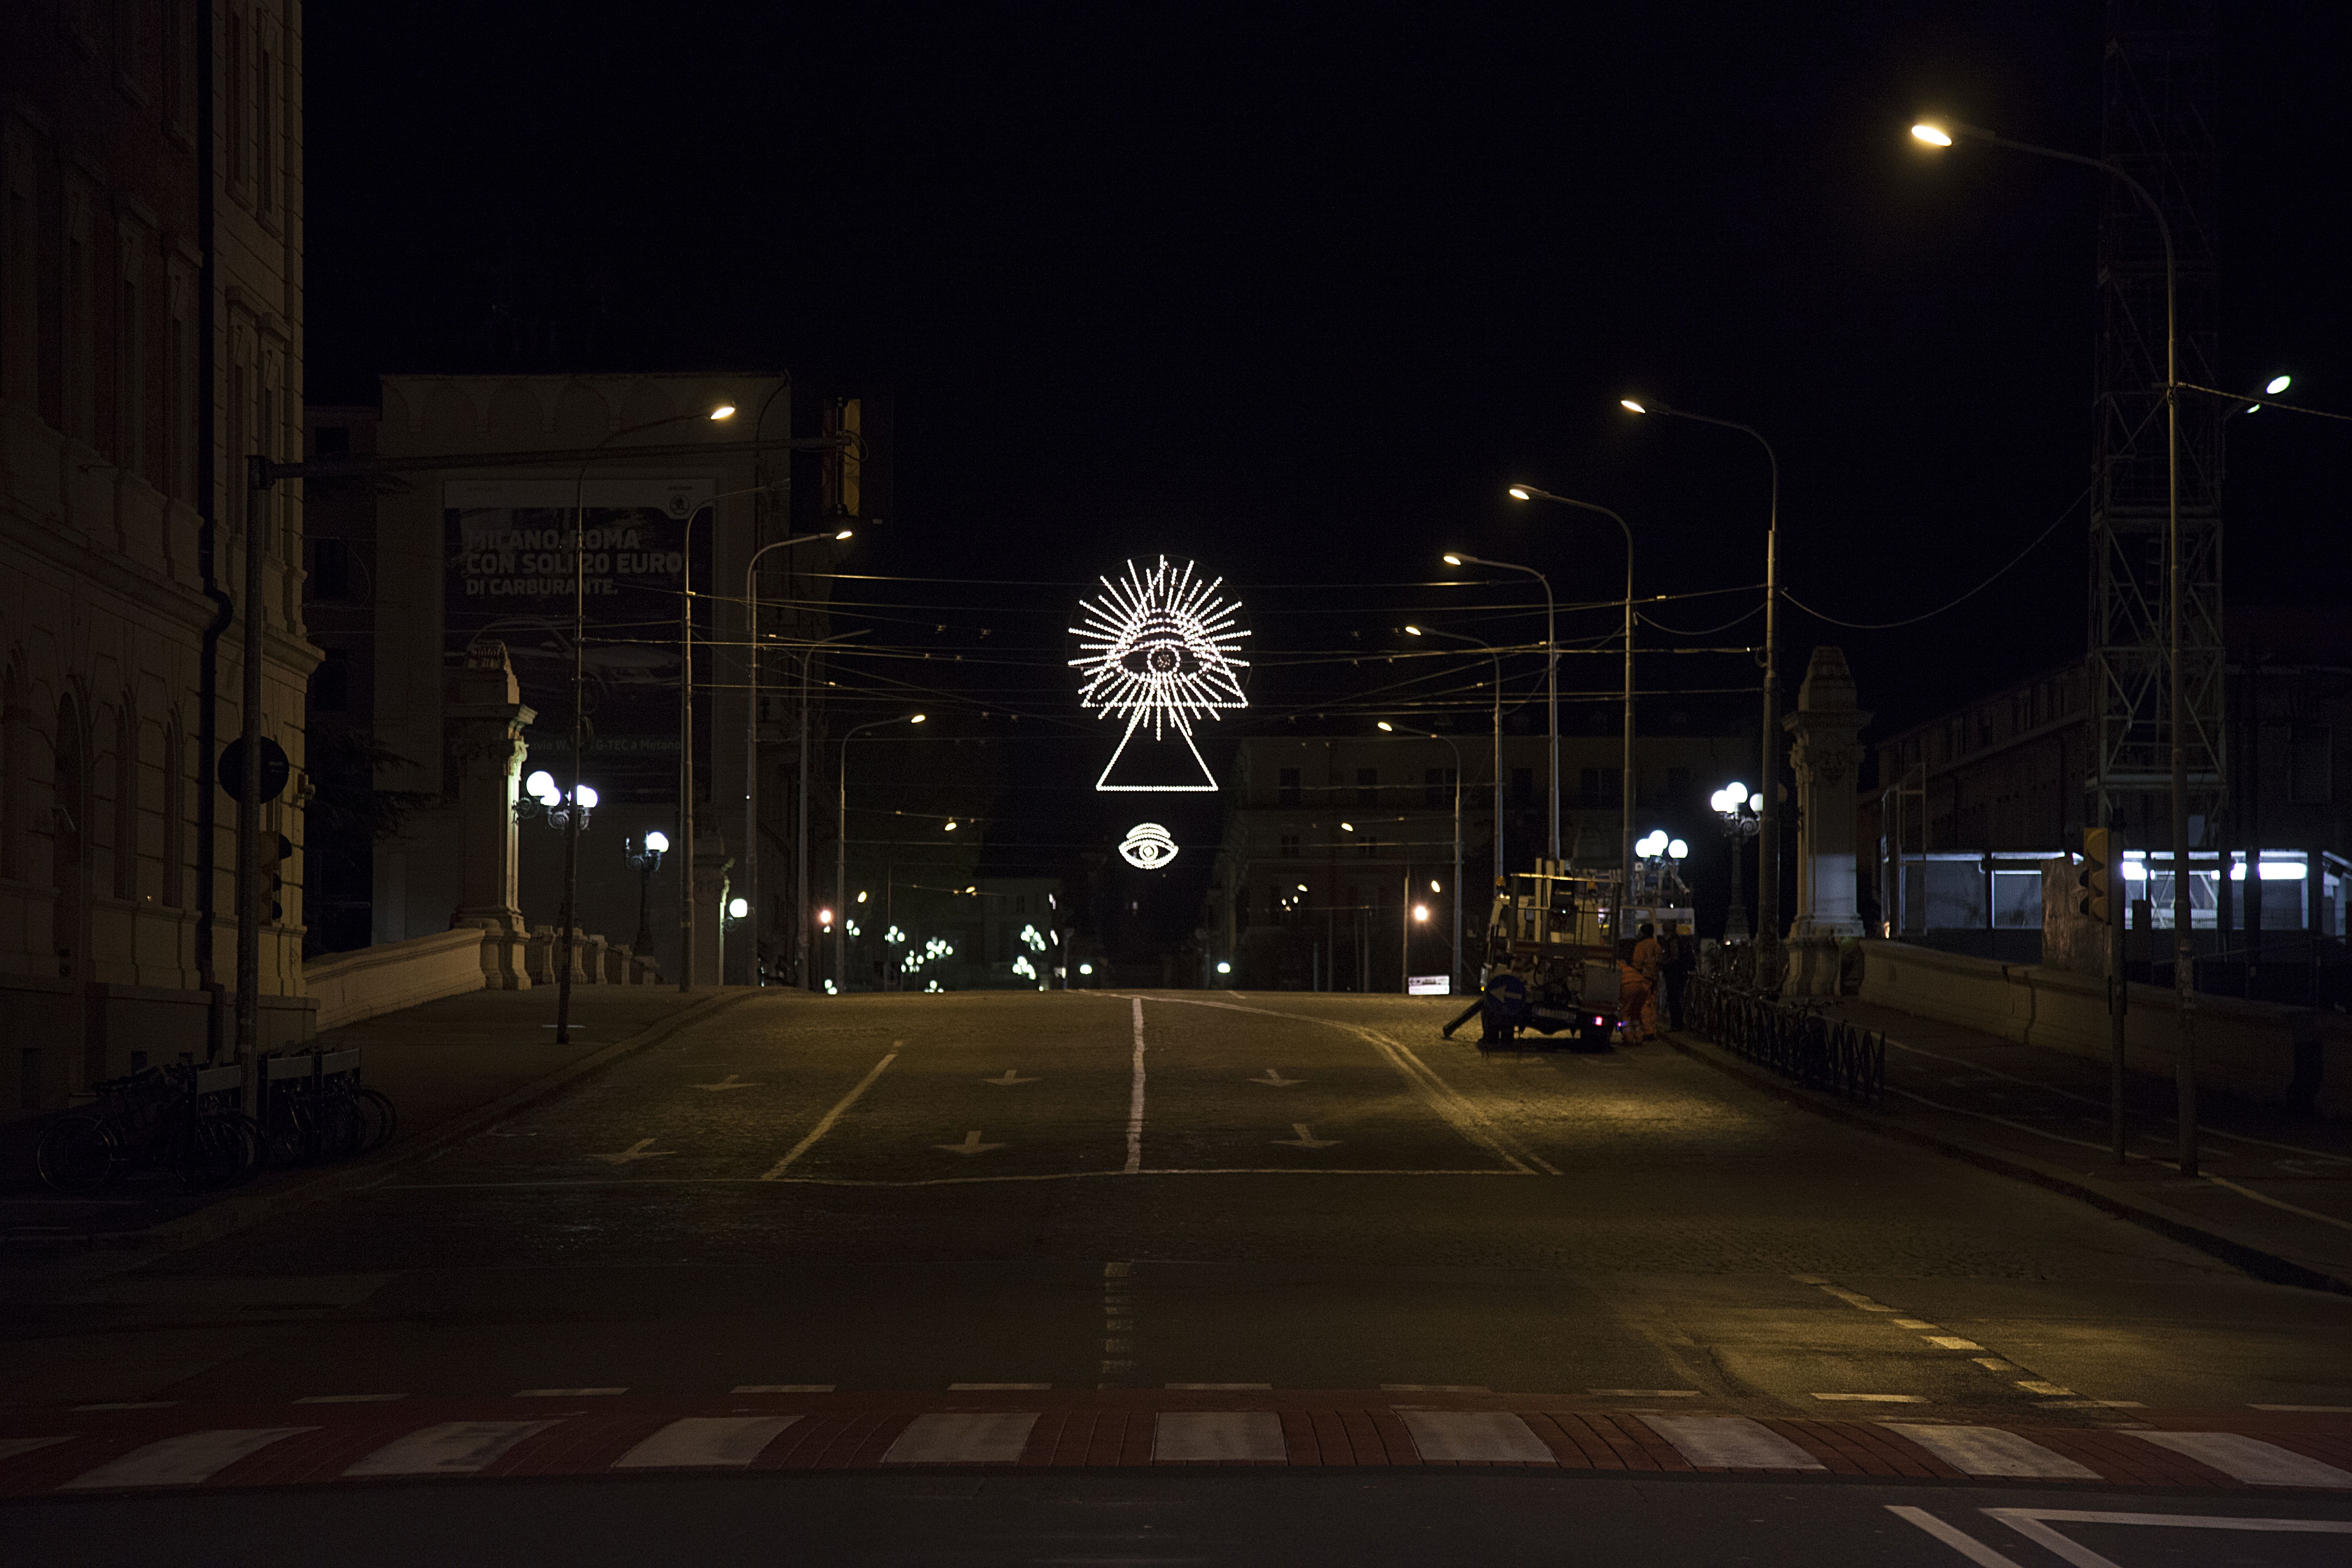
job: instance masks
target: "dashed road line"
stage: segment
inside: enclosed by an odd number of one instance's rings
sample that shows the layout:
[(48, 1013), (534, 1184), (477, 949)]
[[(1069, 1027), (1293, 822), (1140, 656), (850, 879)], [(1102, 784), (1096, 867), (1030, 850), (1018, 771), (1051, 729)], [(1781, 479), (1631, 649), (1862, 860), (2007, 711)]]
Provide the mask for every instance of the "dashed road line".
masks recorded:
[(1130, 1099), (1127, 1134), (1127, 1152), (1124, 1173), (1138, 1174), (1141, 1166), (1146, 1091), (1145, 1049), (1143, 1003), (1139, 996), (1131, 1000), (1133, 1037)]
[(353, 1479), (423, 1475), (470, 1474), (485, 1468), (523, 1441), (559, 1424), (560, 1418), (527, 1421), (455, 1422), (434, 1425), (405, 1435), (370, 1454), (344, 1470), (343, 1476)]
[(1738, 1416), (1666, 1416), (1652, 1415), (1640, 1417), (1695, 1466), (1704, 1468), (1752, 1468), (1821, 1471), (1827, 1468), (1805, 1449), (1751, 1418)]
[(199, 1485), (227, 1466), (283, 1439), (318, 1428), (309, 1426), (215, 1429), (189, 1433), (151, 1443), (64, 1483), (62, 1490), (189, 1486)]
[(2100, 1480), (2096, 1472), (2020, 1435), (1998, 1427), (1888, 1422), (1880, 1425), (1905, 1436), (1969, 1476)]
[(611, 1465), (613, 1468), (746, 1468), (779, 1434), (803, 1418), (798, 1414), (780, 1416), (741, 1417), (689, 1417), (673, 1421), (630, 1448)]
[(2232, 1433), (2140, 1431), (2130, 1434), (2139, 1439), (2178, 1452), (2246, 1484), (2331, 1489), (2352, 1489), (2352, 1473), (2257, 1438)]

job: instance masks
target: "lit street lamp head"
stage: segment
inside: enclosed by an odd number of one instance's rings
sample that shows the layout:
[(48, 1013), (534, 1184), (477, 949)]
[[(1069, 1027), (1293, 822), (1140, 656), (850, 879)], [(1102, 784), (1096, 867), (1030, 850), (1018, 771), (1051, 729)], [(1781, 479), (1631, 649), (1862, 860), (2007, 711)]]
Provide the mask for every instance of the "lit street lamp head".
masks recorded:
[(847, 528), (843, 528), (833, 536), (836, 542), (846, 541), (853, 537), (854, 530)]
[(1515, 484), (1507, 488), (1507, 494), (1512, 499), (1521, 501), (1526, 501), (1533, 498), (1529, 487)]
[(713, 422), (723, 421), (732, 417), (737, 411), (735, 405), (721, 402), (709, 411), (708, 417)]
[(926, 721), (927, 714), (919, 712), (909, 716), (908, 721), (911, 724), (920, 724)]
[(1953, 144), (1953, 139), (1948, 131), (1937, 124), (1921, 121), (1910, 126), (1910, 134), (1922, 143), (1939, 148), (1948, 148)]
[(1420, 637), (1423, 635), (1422, 630), (1418, 626), (1409, 624), (1402, 628), (1410, 636)]
[(647, 832), (643, 840), (646, 848), (657, 855), (665, 853), (670, 848), (670, 841), (666, 834), (657, 829)]
[(1443, 555), (1442, 560), (1445, 564), (1453, 566), (1459, 566), (1473, 559), (1455, 552), (1448, 552)]
[(1384, 732), (1393, 732), (1393, 727), (1390, 721), (1381, 721), (1376, 722), (1376, 728)]
[(2274, 396), (2288, 390), (2292, 384), (2292, 375), (2281, 374), (2269, 381), (2265, 385), (2263, 390), (2266, 395)]
[(1649, 412), (1647, 405), (1642, 401), (1632, 398), (1621, 398), (1619, 402), (1622, 408), (1637, 415), (1643, 415)]

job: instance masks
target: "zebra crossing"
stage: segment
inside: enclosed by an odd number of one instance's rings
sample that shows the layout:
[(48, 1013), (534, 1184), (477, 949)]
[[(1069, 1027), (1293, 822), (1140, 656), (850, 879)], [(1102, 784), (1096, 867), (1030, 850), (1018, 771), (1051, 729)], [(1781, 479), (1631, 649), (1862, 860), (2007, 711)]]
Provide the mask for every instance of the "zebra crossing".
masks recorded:
[(313, 1405), (307, 1423), (199, 1426), (159, 1433), (152, 1413), (134, 1429), (56, 1430), (0, 1437), (0, 1496), (527, 1475), (940, 1466), (1168, 1465), (1455, 1465), (1802, 1474), (2352, 1490), (2352, 1439), (2332, 1428), (2230, 1431), (2007, 1426), (1912, 1420), (1844, 1421), (1663, 1412), (1576, 1412), (1387, 1403), (1230, 1399), (1242, 1408), (1161, 1408), (1076, 1400), (1054, 1406), (1030, 1396), (1034, 1408), (924, 1408), (921, 1400), (801, 1401), (802, 1407), (685, 1415), (652, 1410), (563, 1410), (479, 1419), (404, 1419), (385, 1405), (341, 1405), (342, 1422)]

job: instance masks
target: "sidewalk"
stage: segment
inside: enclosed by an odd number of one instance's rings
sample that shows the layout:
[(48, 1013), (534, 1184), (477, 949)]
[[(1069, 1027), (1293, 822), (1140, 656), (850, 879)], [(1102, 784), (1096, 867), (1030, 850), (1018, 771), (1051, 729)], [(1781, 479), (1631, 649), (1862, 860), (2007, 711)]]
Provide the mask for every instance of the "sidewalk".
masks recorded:
[(0, 1129), (0, 1251), (45, 1251), (152, 1232), (160, 1225), (184, 1230), (199, 1212), (217, 1215), (219, 1225), (193, 1229), (227, 1231), (323, 1184), (339, 1184), (362, 1170), (370, 1173), (465, 1132), (510, 1100), (524, 1100), (552, 1091), (617, 1046), (660, 1037), (690, 1012), (706, 1013), (752, 994), (746, 988), (682, 994), (671, 986), (583, 987), (572, 994), (571, 1041), (555, 1043), (553, 989), (475, 992), (322, 1032), (316, 1043), (329, 1049), (362, 1049), (363, 1081), (394, 1100), (399, 1121), (391, 1143), (362, 1160), (269, 1172), (228, 1191), (182, 1194), (174, 1178), (156, 1173), (135, 1173), (93, 1198), (52, 1194), (39, 1182), (32, 1153), (42, 1121), (27, 1120)]
[(1679, 1048), (1818, 1109), (2084, 1199), (2214, 1254), (2261, 1277), (2352, 1294), (2352, 1125), (2206, 1093), (2200, 1097), (2200, 1176), (2185, 1180), (2178, 1173), (2175, 1089), (2169, 1079), (2136, 1076), (2127, 1080), (2128, 1161), (2119, 1166), (2110, 1155), (2107, 1067), (2100, 1063), (1852, 999), (1843, 999), (1830, 1013), (1887, 1037), (1885, 1100), (1874, 1109), (1806, 1090), (1688, 1033), (1671, 1037)]

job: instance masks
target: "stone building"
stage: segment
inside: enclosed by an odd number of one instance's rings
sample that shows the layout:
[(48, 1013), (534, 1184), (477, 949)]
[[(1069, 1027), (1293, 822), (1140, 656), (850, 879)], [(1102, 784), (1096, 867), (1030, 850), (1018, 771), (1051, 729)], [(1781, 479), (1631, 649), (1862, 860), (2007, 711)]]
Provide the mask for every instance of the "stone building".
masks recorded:
[[(241, 616), (266, 616), (262, 731), (289, 755), (291, 782), (262, 812), (261, 830), (295, 847), (259, 948), (264, 1039), (302, 1037), (302, 698), (317, 658), (299, 623), (301, 487), (287, 483), (250, 499), (242, 479), (247, 455), (289, 458), (299, 449), (303, 345), (300, 5), (294, 0), (111, 5), (21, 0), (0, 8), (0, 1002), (11, 1022), (0, 1063), (0, 1107), (32, 1113), (133, 1067), (224, 1051), (226, 1000), (236, 973), (232, 802), (213, 782), (220, 747), (239, 731)], [(247, 547), (267, 552), (263, 603), (237, 603)]]

